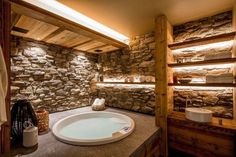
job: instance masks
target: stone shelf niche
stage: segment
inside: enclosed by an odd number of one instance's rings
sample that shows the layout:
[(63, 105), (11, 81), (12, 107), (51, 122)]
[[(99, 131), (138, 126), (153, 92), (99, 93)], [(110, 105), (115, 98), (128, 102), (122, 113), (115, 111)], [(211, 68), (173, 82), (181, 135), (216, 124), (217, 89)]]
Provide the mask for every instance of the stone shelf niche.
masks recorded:
[(169, 44), (168, 47), (173, 50), (183, 48), (196, 46), (201, 45), (213, 43), (225, 41), (233, 40), (236, 34), (236, 32), (230, 32), (228, 33), (221, 34), (214, 36), (206, 37), (193, 40), (186, 41), (174, 43), (173, 44)]

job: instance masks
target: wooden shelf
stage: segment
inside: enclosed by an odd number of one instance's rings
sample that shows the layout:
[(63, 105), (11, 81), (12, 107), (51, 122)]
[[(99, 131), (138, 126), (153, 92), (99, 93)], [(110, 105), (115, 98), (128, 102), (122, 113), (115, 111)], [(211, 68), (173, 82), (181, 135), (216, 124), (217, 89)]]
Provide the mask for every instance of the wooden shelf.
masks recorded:
[(209, 37), (202, 38), (194, 40), (181, 42), (172, 44), (169, 44), (168, 47), (173, 50), (176, 49), (184, 48), (189, 47), (202, 45), (207, 44), (219, 42), (233, 40), (236, 35), (236, 32), (229, 32), (231, 33), (227, 33), (213, 36)]
[(236, 63), (236, 58), (227, 58), (225, 59), (220, 59), (210, 60), (198, 61), (194, 62), (178, 63), (171, 63), (167, 65), (170, 67), (181, 67), (190, 66), (194, 66), (209, 65), (217, 64), (232, 63)]
[(133, 84), (146, 85), (155, 85), (155, 82), (95, 82), (98, 84)]
[(236, 83), (168, 83), (169, 86), (193, 86), (208, 87), (236, 87)]
[[(236, 125), (234, 121), (230, 119), (221, 118), (213, 117), (211, 123), (202, 123), (194, 122), (185, 118), (185, 114), (184, 112), (180, 112), (174, 111), (168, 114), (168, 119), (173, 122), (175, 121), (175, 123), (179, 123), (180, 125), (184, 125), (189, 127), (193, 127), (197, 129), (202, 129), (206, 131), (220, 132), (231, 133), (236, 133)], [(221, 125), (218, 123), (218, 119), (222, 119), (223, 121), (223, 125)]]

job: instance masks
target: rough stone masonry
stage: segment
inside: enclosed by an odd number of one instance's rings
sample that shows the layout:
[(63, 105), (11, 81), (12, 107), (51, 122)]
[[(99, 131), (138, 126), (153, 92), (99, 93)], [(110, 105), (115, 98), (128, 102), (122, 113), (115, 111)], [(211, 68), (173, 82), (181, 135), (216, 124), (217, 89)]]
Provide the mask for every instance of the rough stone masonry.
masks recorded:
[[(145, 83), (155, 82), (154, 55), (155, 51), (155, 40), (154, 33), (152, 32), (147, 34), (135, 37), (131, 40), (130, 47), (126, 49), (113, 52), (96, 55), (74, 51), (57, 46), (34, 41), (29, 41), (21, 38), (13, 37), (12, 43), (11, 60), (11, 83), (12, 103), (21, 98), (26, 98), (30, 100), (35, 108), (45, 108), (51, 112), (60, 111), (90, 105), (95, 96), (106, 98), (106, 105), (135, 111), (150, 114), (154, 114), (155, 102), (155, 85), (128, 84), (124, 85), (116, 84), (103, 84), (95, 86), (91, 86), (92, 80), (96, 80), (95, 75), (99, 73), (103, 81), (116, 82), (141, 82)], [(184, 110), (187, 99), (192, 99), (188, 106), (201, 106), (206, 107), (214, 111), (215, 116), (232, 118), (233, 94), (231, 89), (224, 89), (201, 90), (193, 88), (183, 90), (175, 88), (174, 93), (174, 104), (175, 110), (182, 111)], [(174, 27), (174, 34), (175, 42), (179, 42), (223, 33), (231, 31), (232, 15), (231, 11), (224, 13), (179, 25)], [(174, 75), (183, 76), (190, 75), (200, 78), (208, 74), (231, 72), (231, 68), (216, 68), (210, 69), (204, 68), (193, 71), (188, 69), (176, 71)], [(219, 52), (226, 53), (231, 53), (232, 47), (229, 46), (218, 49), (207, 49), (201, 52), (193, 50), (178, 53), (174, 56), (176, 60), (179, 57), (195, 57), (197, 54), (203, 56), (209, 53)], [(99, 65), (100, 69), (95, 65)]]
[(30, 101), (35, 109), (43, 108), (51, 112), (61, 111), (90, 105), (93, 94), (90, 87), (91, 80), (94, 79), (97, 69), (96, 65), (97, 59), (97, 55), (81, 53), (70, 49), (67, 49), (57, 46), (35, 41), (28, 41), (28, 40), (16, 37), (12, 37), (11, 64), (11, 100), (12, 104), (19, 99), (26, 99)]
[[(228, 118), (233, 118), (233, 88), (182, 88), (175, 88), (174, 93), (174, 109), (177, 111), (183, 111), (186, 106), (186, 100), (192, 100), (187, 103), (188, 107), (203, 107), (211, 110), (214, 112), (214, 116)], [(232, 13), (233, 12), (229, 11), (224, 13), (219, 14), (209, 17), (179, 25), (174, 27), (174, 41), (177, 42), (196, 39), (231, 32), (232, 30)], [(174, 51), (174, 55), (175, 61), (177, 58), (186, 57), (190, 58), (199, 57), (205, 57), (211, 55), (211, 57), (215, 55), (228, 56), (232, 56), (232, 44), (225, 44), (225, 46), (211, 47), (201, 48), (200, 50), (192, 48)], [(232, 67), (222, 67), (222, 65), (217, 67), (210, 67), (184, 68), (175, 70), (174, 75), (180, 77), (193, 76), (191, 77), (204, 80), (205, 76), (209, 74), (217, 74), (232, 73)]]

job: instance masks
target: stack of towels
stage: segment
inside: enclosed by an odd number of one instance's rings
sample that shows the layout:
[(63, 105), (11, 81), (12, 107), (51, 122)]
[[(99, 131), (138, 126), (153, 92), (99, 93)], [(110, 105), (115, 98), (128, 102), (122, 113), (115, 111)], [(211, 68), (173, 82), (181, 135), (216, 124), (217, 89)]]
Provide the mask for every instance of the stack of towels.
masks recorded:
[(103, 98), (99, 99), (101, 98), (96, 98), (93, 104), (92, 105), (92, 110), (98, 111), (105, 110), (105, 99)]
[(206, 55), (204, 60), (208, 60), (221, 59), (232, 58), (232, 53), (230, 52), (226, 52), (224, 53), (210, 54), (208, 54)]
[(206, 78), (206, 83), (233, 83), (234, 77), (232, 73), (224, 73), (226, 74), (211, 75), (207, 75)]

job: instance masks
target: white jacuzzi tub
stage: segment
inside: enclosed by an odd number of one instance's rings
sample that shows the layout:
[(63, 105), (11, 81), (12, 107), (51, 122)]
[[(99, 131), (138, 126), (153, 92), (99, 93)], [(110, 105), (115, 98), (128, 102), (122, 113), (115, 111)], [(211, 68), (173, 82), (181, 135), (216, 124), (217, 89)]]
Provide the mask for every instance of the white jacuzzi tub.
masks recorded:
[(105, 144), (117, 141), (122, 139), (126, 137), (132, 133), (134, 129), (135, 125), (134, 121), (129, 117), (125, 115), (119, 113), (99, 111), (100, 112), (89, 112), (73, 115), (65, 118), (59, 121), (53, 126), (52, 131), (54, 135), (59, 140), (66, 143), (76, 145), (98, 145)]

